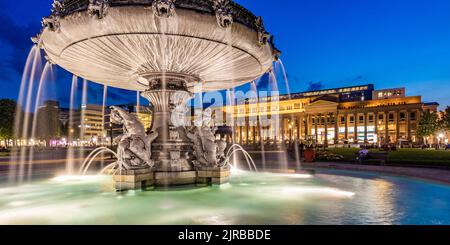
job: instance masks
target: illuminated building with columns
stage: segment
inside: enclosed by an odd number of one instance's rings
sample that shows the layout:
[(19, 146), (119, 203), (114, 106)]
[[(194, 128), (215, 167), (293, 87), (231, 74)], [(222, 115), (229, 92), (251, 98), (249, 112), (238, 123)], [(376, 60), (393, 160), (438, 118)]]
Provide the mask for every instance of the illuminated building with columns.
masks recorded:
[[(234, 136), (237, 142), (245, 146), (253, 146), (257, 147), (262, 144), (273, 144), (278, 142), (309, 141), (320, 145), (397, 143), (419, 144), (421, 140), (416, 133), (421, 114), (425, 110), (437, 111), (439, 105), (435, 103), (424, 103), (420, 96), (406, 96), (405, 88), (375, 90), (372, 84), (366, 85), (305, 92), (296, 94), (275, 96), (256, 99), (248, 99), (243, 103), (233, 106), (222, 107), (223, 118), (228, 118), (232, 114), (231, 125), (229, 119), (225, 124), (235, 126)], [(221, 122), (216, 121), (216, 125)]]

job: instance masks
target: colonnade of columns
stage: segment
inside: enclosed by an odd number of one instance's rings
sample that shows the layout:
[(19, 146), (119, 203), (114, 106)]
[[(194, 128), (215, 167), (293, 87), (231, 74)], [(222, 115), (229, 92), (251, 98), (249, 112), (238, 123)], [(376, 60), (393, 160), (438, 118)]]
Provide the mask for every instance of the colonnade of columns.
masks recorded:
[(377, 109), (372, 111), (366, 110), (352, 110), (317, 113), (303, 113), (284, 115), (278, 119), (280, 126), (275, 130), (273, 125), (266, 127), (262, 127), (259, 121), (242, 120), (242, 124), (235, 126), (236, 142), (244, 146), (249, 146), (253, 145), (257, 147), (261, 144), (274, 144), (283, 142), (287, 143), (300, 140), (322, 145), (337, 144), (354, 144), (361, 143), (370, 144), (383, 143), (415, 142), (419, 140), (415, 135), (416, 130), (420, 115), (420, 109), (388, 110)]

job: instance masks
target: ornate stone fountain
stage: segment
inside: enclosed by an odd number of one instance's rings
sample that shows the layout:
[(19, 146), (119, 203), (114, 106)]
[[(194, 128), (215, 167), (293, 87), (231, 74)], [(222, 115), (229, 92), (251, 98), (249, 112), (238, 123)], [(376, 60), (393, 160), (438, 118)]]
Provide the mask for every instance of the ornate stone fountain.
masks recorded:
[(186, 126), (183, 116), (187, 110), (187, 101), (191, 99), (193, 93), (228, 89), (253, 81), (270, 69), (280, 53), (273, 45), (273, 38), (266, 32), (262, 19), (234, 2), (227, 0), (54, 0), (52, 14), (42, 19), (43, 31), (32, 40), (45, 50), (48, 60), (78, 76), (97, 83), (130, 90), (142, 91), (142, 96), (148, 99), (154, 107), (152, 133), (148, 136), (137, 118), (118, 108), (112, 108), (114, 123), (124, 124), (124, 134), (117, 139), (119, 156), (114, 177), (117, 189), (124, 190), (153, 186), (164, 186), (186, 184), (222, 184), (227, 182), (230, 172), (224, 154), (226, 143), (216, 140), (211, 125), (211, 112), (206, 109), (193, 126)]

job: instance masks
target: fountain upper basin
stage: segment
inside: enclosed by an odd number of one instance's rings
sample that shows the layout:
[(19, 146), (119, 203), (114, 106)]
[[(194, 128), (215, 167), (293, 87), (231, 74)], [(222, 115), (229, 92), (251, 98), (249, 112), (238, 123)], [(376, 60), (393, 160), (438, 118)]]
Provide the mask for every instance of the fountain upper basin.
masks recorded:
[(201, 81), (203, 85), (202, 90), (209, 91), (220, 90), (238, 86), (252, 81), (266, 72), (271, 68), (273, 59), (272, 46), (268, 43), (260, 46), (257, 30), (236, 22), (229, 28), (220, 28), (215, 15), (186, 9), (176, 9), (176, 15), (168, 18), (161, 18), (156, 16), (153, 9), (140, 6), (122, 6), (109, 8), (106, 16), (101, 19), (89, 15), (87, 11), (80, 11), (59, 17), (59, 30), (55, 31), (45, 28), (42, 33), (40, 41), (50, 60), (72, 73), (91, 81), (119, 88), (142, 91), (148, 88), (146, 81), (148, 74), (159, 74), (163, 73), (180, 74), (196, 78), (187, 80), (188, 89), (192, 91), (195, 84)]

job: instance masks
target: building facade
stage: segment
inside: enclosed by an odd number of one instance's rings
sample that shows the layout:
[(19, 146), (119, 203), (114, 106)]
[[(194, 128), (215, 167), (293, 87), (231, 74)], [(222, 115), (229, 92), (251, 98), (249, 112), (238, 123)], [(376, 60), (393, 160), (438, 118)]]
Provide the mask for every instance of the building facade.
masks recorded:
[[(110, 107), (103, 108), (101, 105), (90, 104), (82, 105), (79, 109), (71, 111), (68, 109), (60, 108), (58, 118), (59, 118), (62, 136), (67, 138), (70, 142), (76, 142), (76, 144), (93, 144), (97, 145), (102, 144), (110, 144), (111, 139), (123, 133), (122, 130), (122, 125), (113, 125), (110, 121)], [(141, 106), (138, 108), (134, 105), (117, 105), (119, 106), (136, 116), (143, 124), (145, 128), (151, 128), (151, 108), (148, 106)], [(71, 119), (70, 121), (71, 114), (73, 118), (71, 123)]]
[(388, 143), (397, 144), (403, 143), (414, 144), (419, 144), (421, 140), (416, 133), (421, 114), (425, 110), (437, 111), (438, 103), (424, 103), (420, 96), (406, 96), (405, 89), (401, 88), (380, 90), (375, 90), (372, 84), (366, 85), (307, 92), (280, 96), (251, 99), (233, 106), (227, 106), (222, 109), (223, 118), (233, 118), (232, 123), (228, 120), (222, 122), (230, 126), (235, 126), (234, 133), (237, 143), (246, 146), (258, 146), (262, 144), (275, 144), (281, 142), (308, 141), (320, 145), (359, 144), (384, 144)]
[(61, 128), (59, 118), (60, 106), (58, 101), (49, 100), (44, 102), (41, 106), (39, 106), (35, 115), (37, 119), (35, 127), (36, 132), (35, 133), (37, 139), (49, 141), (49, 140), (59, 138), (61, 135)]
[(103, 113), (103, 107), (100, 105), (87, 104), (81, 106), (80, 110), (74, 111), (73, 115), (74, 129), (74, 138), (80, 140), (84, 142), (90, 142), (95, 143), (100, 140), (103, 136), (103, 126), (104, 122)]

